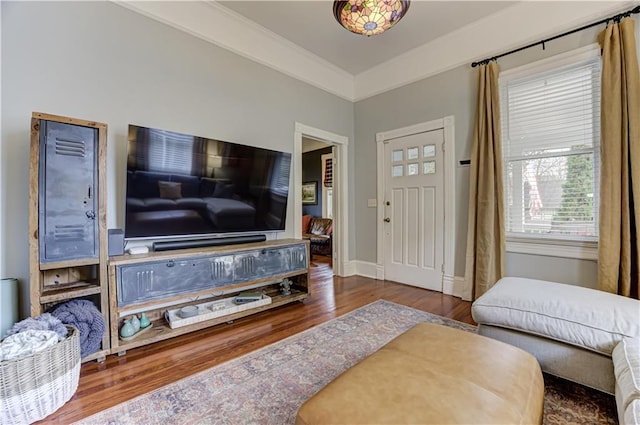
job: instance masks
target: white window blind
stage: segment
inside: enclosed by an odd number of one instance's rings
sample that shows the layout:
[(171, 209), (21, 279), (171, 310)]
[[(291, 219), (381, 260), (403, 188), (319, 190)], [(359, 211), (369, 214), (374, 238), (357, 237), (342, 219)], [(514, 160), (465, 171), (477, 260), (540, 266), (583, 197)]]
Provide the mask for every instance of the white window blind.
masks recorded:
[(149, 145), (148, 143), (149, 155), (148, 159), (150, 171), (161, 171), (179, 174), (191, 174), (194, 151), (194, 137), (177, 133), (161, 130), (153, 129), (149, 129)]
[(333, 158), (333, 152), (331, 153), (321, 155), (321, 161), (323, 178), (322, 193), (322, 217), (333, 218), (333, 167), (334, 163)]
[(324, 163), (324, 176), (323, 183), (325, 187), (330, 188), (332, 187), (333, 177), (333, 159), (331, 158), (327, 158)]
[(272, 188), (274, 192), (284, 195), (288, 193), (290, 175), (291, 161), (291, 154), (286, 153), (282, 153), (277, 157), (275, 166), (273, 170), (272, 179)]
[(560, 65), (547, 61), (543, 70), (535, 66), (530, 69), (500, 77), (501, 107), (506, 230), (508, 235), (523, 235), (529, 237), (551, 237), (555, 239), (596, 240), (598, 228), (599, 141), (600, 129), (600, 80), (601, 64), (599, 56), (590, 54), (571, 61), (563, 60)]

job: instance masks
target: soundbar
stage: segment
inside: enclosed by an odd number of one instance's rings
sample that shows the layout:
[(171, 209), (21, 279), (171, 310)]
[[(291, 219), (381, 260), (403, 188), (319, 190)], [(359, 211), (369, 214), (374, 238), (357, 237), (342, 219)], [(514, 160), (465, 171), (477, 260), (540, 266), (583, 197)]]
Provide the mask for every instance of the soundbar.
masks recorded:
[(162, 251), (178, 249), (196, 248), (203, 247), (230, 245), (257, 242), (262, 242), (266, 240), (266, 235), (262, 234), (257, 235), (246, 235), (206, 239), (186, 240), (178, 241), (161, 241), (153, 242), (153, 251)]

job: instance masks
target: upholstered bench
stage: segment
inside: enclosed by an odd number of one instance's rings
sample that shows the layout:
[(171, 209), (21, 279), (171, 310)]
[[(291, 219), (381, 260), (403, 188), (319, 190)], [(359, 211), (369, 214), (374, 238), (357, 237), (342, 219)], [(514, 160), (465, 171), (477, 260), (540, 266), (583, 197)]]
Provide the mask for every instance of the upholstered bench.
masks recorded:
[(613, 348), (625, 338), (640, 337), (640, 301), (597, 290), (559, 283), (514, 277), (508, 277), (502, 279), (472, 304), (472, 316), (479, 326), (478, 333), (519, 347), (533, 354), (539, 361), (543, 371), (613, 394), (615, 385), (612, 357)]
[(515, 347), (471, 333), (439, 325), (425, 323), (417, 325), (339, 376), (301, 406), (297, 414), (296, 425), (323, 424), (404, 424), (411, 423), (430, 424), (538, 424), (542, 423), (544, 386), (540, 367), (533, 356)]
[(612, 355), (616, 380), (615, 393), (619, 419), (620, 424), (631, 425), (636, 424), (640, 424), (640, 338), (625, 339), (614, 348)]

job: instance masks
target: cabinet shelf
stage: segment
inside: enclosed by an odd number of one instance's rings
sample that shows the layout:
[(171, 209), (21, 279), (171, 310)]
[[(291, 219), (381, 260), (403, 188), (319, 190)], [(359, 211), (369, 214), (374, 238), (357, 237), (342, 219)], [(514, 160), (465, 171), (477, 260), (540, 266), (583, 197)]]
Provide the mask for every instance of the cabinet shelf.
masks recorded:
[(287, 304), (296, 301), (301, 301), (308, 297), (308, 293), (296, 290), (292, 290), (292, 294), (286, 296), (282, 295), (273, 296), (271, 304), (266, 305), (196, 323), (175, 329), (171, 328), (164, 318), (152, 321), (153, 327), (138, 338), (130, 340), (120, 340), (117, 349), (113, 351), (120, 352), (184, 334), (216, 325), (229, 322), (240, 318)]
[(75, 283), (66, 284), (53, 288), (45, 288), (40, 296), (40, 303), (44, 304), (67, 300), (75, 298), (98, 294), (100, 294), (102, 289), (99, 283), (83, 282), (73, 282)]
[(95, 352), (81, 359), (81, 362), (84, 363), (89, 361), (96, 360), (100, 362), (104, 361), (107, 355), (110, 354), (110, 350), (106, 349), (104, 349)]
[(44, 263), (39, 264), (39, 270), (49, 270), (67, 268), (84, 266), (99, 265), (100, 263), (100, 259), (91, 258), (89, 259), (83, 259), (63, 261)]

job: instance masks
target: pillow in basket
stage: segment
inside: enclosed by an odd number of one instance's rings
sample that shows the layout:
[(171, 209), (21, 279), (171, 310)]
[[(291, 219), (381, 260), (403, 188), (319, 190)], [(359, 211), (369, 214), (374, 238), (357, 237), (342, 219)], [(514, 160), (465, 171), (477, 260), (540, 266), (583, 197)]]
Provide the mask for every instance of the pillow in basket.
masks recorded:
[(15, 334), (11, 335), (4, 339), (0, 346), (0, 361), (13, 360), (27, 356), (43, 350), (52, 346), (58, 343), (58, 336), (56, 332), (47, 330), (28, 330)]

